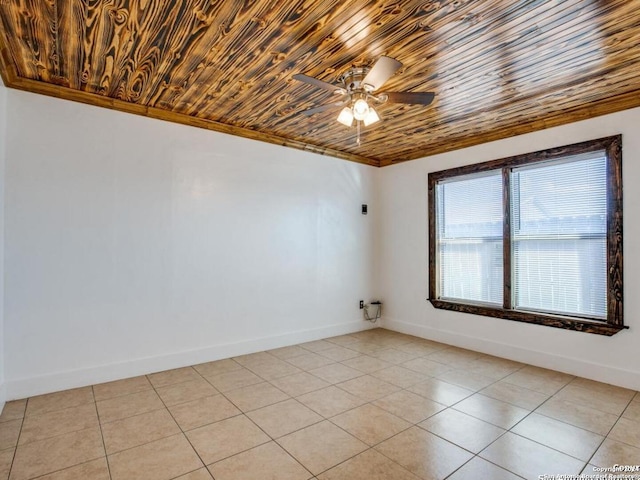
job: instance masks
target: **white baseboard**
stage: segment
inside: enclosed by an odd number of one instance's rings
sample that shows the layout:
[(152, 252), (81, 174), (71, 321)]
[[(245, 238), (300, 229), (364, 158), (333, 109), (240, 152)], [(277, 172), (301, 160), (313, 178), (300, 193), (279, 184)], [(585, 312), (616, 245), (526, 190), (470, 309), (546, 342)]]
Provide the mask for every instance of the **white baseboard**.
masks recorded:
[(362, 320), (347, 323), (337, 324), (278, 335), (257, 338), (239, 342), (222, 344), (195, 350), (177, 352), (151, 357), (136, 359), (130, 361), (55, 373), (47, 375), (13, 380), (9, 380), (5, 383), (6, 399), (13, 400), (116, 380), (228, 358), (235, 356), (267, 350), (359, 331), (373, 328), (371, 324)]
[(381, 326), (387, 329), (479, 352), (570, 374), (601, 382), (636, 390), (640, 390), (640, 374), (636, 372), (607, 366), (579, 359), (531, 349), (524, 348), (480, 338), (473, 337), (446, 330), (435, 329), (427, 326), (409, 323), (389, 318), (383, 317)]

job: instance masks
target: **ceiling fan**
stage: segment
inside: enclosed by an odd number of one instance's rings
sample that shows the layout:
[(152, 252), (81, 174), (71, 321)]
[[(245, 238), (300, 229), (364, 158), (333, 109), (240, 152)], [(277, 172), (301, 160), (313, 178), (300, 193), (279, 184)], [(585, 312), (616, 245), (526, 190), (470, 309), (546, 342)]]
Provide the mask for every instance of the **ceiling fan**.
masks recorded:
[(304, 74), (293, 74), (294, 79), (329, 91), (343, 97), (340, 101), (302, 111), (306, 115), (312, 115), (333, 108), (343, 106), (336, 120), (349, 128), (355, 121), (359, 130), (361, 122), (367, 127), (381, 119), (374, 107), (386, 103), (413, 104), (428, 105), (433, 101), (435, 94), (431, 92), (378, 92), (384, 83), (404, 65), (396, 59), (386, 56), (381, 56), (372, 67), (359, 66), (353, 66), (339, 76), (334, 84), (326, 82)]

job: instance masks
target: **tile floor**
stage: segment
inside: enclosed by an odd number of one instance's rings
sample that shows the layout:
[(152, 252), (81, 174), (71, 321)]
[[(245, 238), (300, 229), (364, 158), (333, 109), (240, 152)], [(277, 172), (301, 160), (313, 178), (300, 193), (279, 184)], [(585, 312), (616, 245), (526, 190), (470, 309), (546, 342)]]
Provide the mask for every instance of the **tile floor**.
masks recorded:
[(46, 479), (51, 480), (95, 479), (100, 480), (324, 480), (537, 479), (539, 475), (593, 473), (597, 467), (640, 463), (640, 393), (385, 330), (379, 329), (98, 385), (9, 402), (0, 417), (0, 480)]

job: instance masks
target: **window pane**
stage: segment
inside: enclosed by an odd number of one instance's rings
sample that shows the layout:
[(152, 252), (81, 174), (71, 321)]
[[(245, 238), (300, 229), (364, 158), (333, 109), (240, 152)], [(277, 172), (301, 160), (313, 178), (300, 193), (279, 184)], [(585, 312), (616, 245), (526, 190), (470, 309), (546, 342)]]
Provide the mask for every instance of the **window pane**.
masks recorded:
[(437, 189), (437, 208), (439, 287), (439, 297), (445, 299), (454, 299), (502, 305), (503, 280), (502, 217), (502, 182), (501, 171), (488, 175), (479, 176), (438, 184)]
[(513, 262), (515, 308), (553, 313), (606, 318), (607, 267), (606, 258), (606, 157), (602, 154), (570, 159), (561, 163), (542, 165), (513, 170), (512, 175)]

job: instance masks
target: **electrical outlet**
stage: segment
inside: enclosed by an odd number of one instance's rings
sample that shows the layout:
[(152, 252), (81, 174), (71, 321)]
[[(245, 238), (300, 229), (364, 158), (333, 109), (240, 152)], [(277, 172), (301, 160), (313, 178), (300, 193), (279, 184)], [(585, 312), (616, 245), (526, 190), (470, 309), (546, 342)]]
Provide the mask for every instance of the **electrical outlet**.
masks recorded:
[(364, 309), (364, 302), (365, 301), (361, 300), (359, 302), (359, 307), (360, 309)]

